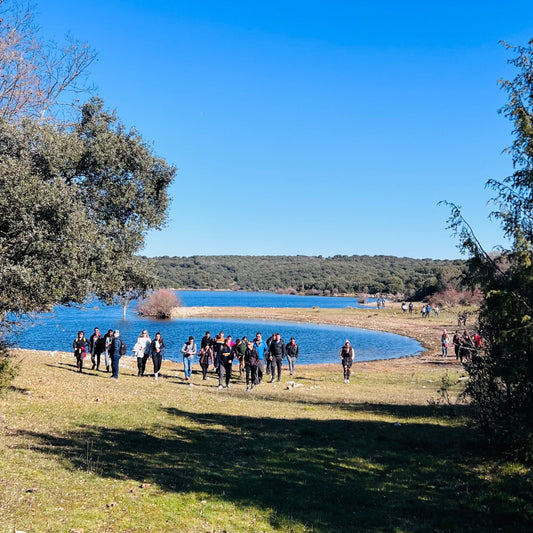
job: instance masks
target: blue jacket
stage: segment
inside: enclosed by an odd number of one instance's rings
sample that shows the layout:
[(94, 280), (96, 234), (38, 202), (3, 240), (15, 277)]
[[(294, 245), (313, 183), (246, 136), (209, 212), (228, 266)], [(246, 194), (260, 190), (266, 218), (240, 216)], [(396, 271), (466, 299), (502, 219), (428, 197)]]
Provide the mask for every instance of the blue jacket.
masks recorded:
[(256, 343), (258, 342), (254, 341), (254, 347), (255, 347), (259, 357), (259, 361), (264, 359), (264, 355), (268, 348), (265, 342), (266, 341), (261, 341), (261, 345)]

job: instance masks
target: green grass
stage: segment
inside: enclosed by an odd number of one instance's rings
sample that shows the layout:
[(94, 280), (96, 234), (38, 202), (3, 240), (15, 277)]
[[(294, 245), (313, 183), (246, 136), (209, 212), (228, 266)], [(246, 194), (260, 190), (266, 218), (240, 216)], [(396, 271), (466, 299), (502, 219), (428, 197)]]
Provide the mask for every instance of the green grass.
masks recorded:
[[(454, 403), (460, 388), (460, 367), (444, 369), (439, 365), (397, 366), (389, 372), (386, 365), (356, 367), (351, 385), (343, 385), (341, 369), (334, 365), (299, 367), (295, 380), (303, 386), (288, 391), (285, 376), (281, 385), (262, 384), (250, 395), (238, 379), (231, 390), (217, 391), (214, 379), (202, 383), (195, 374), (196, 387), (183, 387), (179, 367), (164, 363), (162, 380), (135, 377), (131, 363), (117, 382), (100, 373), (76, 374), (72, 356), (26, 352), (14, 389), (1, 399), (0, 464), (0, 531), (154, 531), (407, 532), (530, 531), (533, 524), (532, 471), (519, 464), (496, 460), (484, 446), (480, 435), (466, 423), (466, 406)], [(442, 376), (448, 384), (453, 406), (442, 400)]]

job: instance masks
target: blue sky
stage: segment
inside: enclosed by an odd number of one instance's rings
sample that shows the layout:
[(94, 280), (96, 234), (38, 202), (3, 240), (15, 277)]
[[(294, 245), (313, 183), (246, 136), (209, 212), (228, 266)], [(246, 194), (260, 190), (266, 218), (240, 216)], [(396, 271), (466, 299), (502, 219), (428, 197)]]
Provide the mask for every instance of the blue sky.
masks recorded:
[(67, 32), (89, 43), (98, 53), (98, 60), (91, 68), (91, 79), (99, 94), (127, 126), (134, 126), (154, 147), (155, 152), (180, 169), (171, 188), (172, 204), (166, 229), (148, 234), (144, 254), (185, 256), (210, 254), (289, 255), (379, 254), (442, 259), (460, 257), (456, 241), (446, 228), (447, 208), (436, 205), (441, 199), (461, 204), (464, 214), (487, 249), (503, 242), (497, 223), (488, 221), (490, 192), (484, 188), (488, 178), (502, 178), (513, 172), (509, 157), (501, 152), (512, 143), (512, 125), (497, 111), (507, 100), (496, 80), (514, 75), (507, 61), (511, 56), (498, 41), (525, 45), (533, 36), (533, 2), (519, 0), (506, 4), (500, 1), (369, 2), (347, 1), (166, 1), (38, 0), (38, 21), (43, 35), (60, 40)]

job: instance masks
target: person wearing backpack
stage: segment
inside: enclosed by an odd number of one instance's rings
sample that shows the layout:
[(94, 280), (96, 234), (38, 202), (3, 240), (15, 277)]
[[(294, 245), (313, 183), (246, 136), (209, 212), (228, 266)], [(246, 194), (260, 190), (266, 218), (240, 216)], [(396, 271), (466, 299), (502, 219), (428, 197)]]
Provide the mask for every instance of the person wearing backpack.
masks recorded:
[(120, 337), (120, 333), (118, 329), (114, 331), (114, 332), (112, 341), (110, 347), (111, 364), (112, 372), (112, 378), (117, 379), (119, 374), (119, 361), (121, 356), (125, 353), (127, 348), (125, 344), (121, 341)]

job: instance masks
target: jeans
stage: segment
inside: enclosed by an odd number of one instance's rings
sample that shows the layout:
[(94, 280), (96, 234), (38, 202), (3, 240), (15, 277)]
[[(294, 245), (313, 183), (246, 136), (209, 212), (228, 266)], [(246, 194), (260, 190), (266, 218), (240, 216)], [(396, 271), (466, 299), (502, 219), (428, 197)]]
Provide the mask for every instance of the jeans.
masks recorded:
[(185, 356), (183, 357), (184, 371), (185, 377), (186, 379), (190, 379), (192, 372), (193, 360), (193, 356)]
[(287, 359), (289, 367), (289, 371), (291, 375), (294, 373), (294, 370), (296, 358), (297, 357), (287, 356)]
[(119, 365), (120, 355), (113, 355), (112, 358), (112, 373), (113, 371), (112, 377), (118, 379), (119, 371)]
[(245, 365), (246, 379), (246, 384), (247, 388), (250, 384), (253, 386), (257, 384), (257, 369), (258, 369), (257, 365)]

